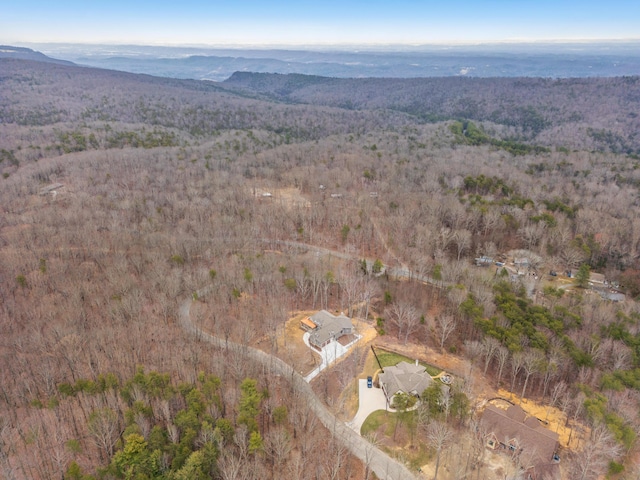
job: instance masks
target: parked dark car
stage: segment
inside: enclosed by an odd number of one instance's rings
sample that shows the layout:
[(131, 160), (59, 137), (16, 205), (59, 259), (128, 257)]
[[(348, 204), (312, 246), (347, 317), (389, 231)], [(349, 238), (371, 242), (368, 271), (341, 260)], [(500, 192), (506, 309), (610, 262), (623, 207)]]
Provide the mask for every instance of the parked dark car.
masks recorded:
[(367, 386), (368, 388), (372, 388), (373, 384), (372, 380), (372, 376), (368, 376), (367, 379)]

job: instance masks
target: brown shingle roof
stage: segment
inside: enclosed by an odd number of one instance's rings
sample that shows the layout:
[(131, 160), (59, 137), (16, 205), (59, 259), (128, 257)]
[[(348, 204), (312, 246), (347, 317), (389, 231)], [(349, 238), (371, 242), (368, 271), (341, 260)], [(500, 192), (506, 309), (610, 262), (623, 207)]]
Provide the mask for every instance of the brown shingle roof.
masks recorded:
[(520, 423), (525, 422), (526, 414), (522, 408), (516, 405), (510, 405), (506, 411), (506, 415), (511, 419)]
[(487, 433), (493, 433), (498, 441), (506, 445), (514, 439), (522, 450), (521, 458), (531, 461), (531, 466), (538, 468), (551, 463), (559, 445), (557, 433), (543, 427), (537, 419), (531, 417), (527, 418), (523, 408), (514, 405), (505, 411), (493, 405), (488, 405), (483, 413), (481, 422)]

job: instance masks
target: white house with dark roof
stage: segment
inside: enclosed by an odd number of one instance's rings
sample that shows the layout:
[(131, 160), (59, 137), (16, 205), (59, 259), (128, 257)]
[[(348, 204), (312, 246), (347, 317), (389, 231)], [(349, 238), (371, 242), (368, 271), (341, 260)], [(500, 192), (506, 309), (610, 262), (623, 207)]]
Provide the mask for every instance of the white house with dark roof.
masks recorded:
[(321, 349), (333, 340), (337, 340), (344, 335), (348, 335), (353, 333), (353, 326), (351, 319), (342, 314), (338, 316), (334, 316), (329, 312), (325, 310), (321, 310), (313, 315), (302, 320), (300, 325), (302, 329), (310, 333), (309, 340), (310, 345), (315, 347)]
[(428, 388), (433, 381), (432, 377), (426, 372), (426, 367), (418, 364), (414, 364), (402, 361), (396, 365), (384, 368), (384, 372), (379, 374), (378, 379), (388, 401), (390, 405), (394, 396), (399, 393), (404, 393), (419, 397), (423, 394), (424, 390)]

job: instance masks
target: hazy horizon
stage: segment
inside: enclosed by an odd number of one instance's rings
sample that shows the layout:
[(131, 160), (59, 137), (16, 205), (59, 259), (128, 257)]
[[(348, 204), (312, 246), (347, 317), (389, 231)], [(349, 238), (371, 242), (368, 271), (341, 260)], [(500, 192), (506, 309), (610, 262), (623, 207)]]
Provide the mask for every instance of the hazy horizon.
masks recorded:
[(605, 3), (594, 1), (567, 1), (560, 4), (554, 0), (511, 2), (496, 0), (481, 2), (462, 0), (453, 6), (441, 2), (400, 0), (391, 4), (378, 1), (329, 1), (312, 5), (284, 0), (269, 2), (249, 0), (233, 4), (219, 4), (194, 0), (180, 2), (150, 1), (126, 2), (119, 0), (97, 5), (73, 0), (52, 3), (43, 1), (1, 2), (0, 43), (15, 45), (30, 43), (55, 43), (246, 48), (318, 47), (369, 48), (493, 44), (622, 42), (639, 40), (640, 6), (638, 2), (615, 0)]
[(527, 48), (561, 47), (568, 48), (575, 48), (583, 46), (619, 47), (640, 45), (640, 36), (636, 38), (570, 39), (509, 40), (491, 41), (482, 42), (478, 41), (461, 41), (413, 43), (266, 43), (185, 43), (93, 42), (79, 41), (75, 42), (57, 41), (4, 41), (0, 44), (20, 47), (33, 48), (47, 45), (57, 47), (70, 46), (95, 48), (112, 46), (120, 48), (127, 47), (140, 47), (178, 49), (195, 49), (280, 50), (330, 50), (361, 49), (367, 51), (394, 51), (462, 49), (467, 48), (471, 49), (516, 48), (520, 47)]

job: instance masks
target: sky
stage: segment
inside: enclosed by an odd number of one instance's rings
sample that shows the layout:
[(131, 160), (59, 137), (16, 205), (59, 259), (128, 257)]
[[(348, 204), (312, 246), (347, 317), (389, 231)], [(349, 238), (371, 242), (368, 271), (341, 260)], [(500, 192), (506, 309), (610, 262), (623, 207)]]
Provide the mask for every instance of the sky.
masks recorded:
[(72, 0), (0, 0), (0, 43), (14, 45), (25, 43), (111, 43), (115, 44), (244, 46), (305, 45), (380, 45), (458, 44), (504, 42), (604, 40), (640, 40), (640, 0), (390, 0), (272, 0), (268, 1), (248, 0), (140, 0)]

